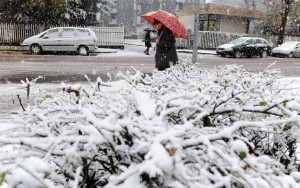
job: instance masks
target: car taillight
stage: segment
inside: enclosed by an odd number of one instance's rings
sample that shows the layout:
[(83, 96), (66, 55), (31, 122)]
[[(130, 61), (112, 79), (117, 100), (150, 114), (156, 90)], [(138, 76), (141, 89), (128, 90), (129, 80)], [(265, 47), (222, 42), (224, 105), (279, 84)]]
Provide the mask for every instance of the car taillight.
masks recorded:
[(94, 38), (94, 43), (96, 43), (96, 38)]

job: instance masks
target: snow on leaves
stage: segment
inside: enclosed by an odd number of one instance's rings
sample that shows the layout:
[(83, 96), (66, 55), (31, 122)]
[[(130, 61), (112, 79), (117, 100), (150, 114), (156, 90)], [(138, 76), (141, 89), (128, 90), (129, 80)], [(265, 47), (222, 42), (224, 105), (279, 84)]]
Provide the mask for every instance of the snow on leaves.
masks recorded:
[[(83, 85), (67, 86), (63, 85), (60, 94), (49, 93), (41, 91), (40, 97), (35, 99), (35, 104), (27, 108), (16, 116), (13, 125), (2, 131), (0, 136), (1, 160), (0, 172), (2, 181), (11, 186), (22, 187), (162, 187), (290, 187), (299, 187), (299, 163), (296, 156), (299, 133), (299, 120), (300, 99), (289, 90), (283, 88), (280, 71), (268, 68), (261, 73), (251, 73), (236, 65), (228, 65), (219, 67), (212, 71), (200, 70), (195, 66), (188, 63), (182, 63), (164, 71), (154, 71), (152, 76), (145, 75), (138, 71), (134, 74), (118, 75), (125, 79), (122, 89), (107, 91), (102, 86), (111, 86), (113, 83), (104, 83), (100, 78), (94, 83), (90, 82), (90, 86)], [(32, 178), (36, 181), (26, 181)]]

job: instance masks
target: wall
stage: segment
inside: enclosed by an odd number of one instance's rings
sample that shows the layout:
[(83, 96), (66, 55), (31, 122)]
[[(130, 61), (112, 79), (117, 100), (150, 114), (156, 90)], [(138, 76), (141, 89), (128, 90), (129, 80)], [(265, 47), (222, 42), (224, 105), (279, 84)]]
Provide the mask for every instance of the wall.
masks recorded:
[[(221, 16), (220, 27), (220, 32), (239, 33), (246, 33), (247, 24), (247, 20), (245, 19), (233, 17), (223, 16)], [(190, 29), (193, 33), (194, 29), (194, 15), (192, 14), (193, 15), (188, 15), (180, 16), (179, 19), (186, 29)]]
[(221, 32), (238, 33), (246, 33), (247, 21), (246, 19), (239, 18), (235, 17), (221, 16), (220, 30)]
[(191, 15), (187, 16), (181, 16), (178, 18), (180, 21), (188, 31), (189, 28), (191, 31), (194, 31), (194, 15)]

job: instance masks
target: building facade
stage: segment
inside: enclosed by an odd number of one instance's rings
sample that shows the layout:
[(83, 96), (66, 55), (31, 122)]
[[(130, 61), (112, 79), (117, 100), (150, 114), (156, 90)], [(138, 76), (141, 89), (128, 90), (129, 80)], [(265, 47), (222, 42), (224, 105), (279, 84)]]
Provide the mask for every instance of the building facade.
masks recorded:
[[(260, 19), (262, 15), (258, 12), (264, 10), (261, 1), (257, 0), (247, 0), (249, 1), (241, 0), (198, 0), (203, 7), (202, 13), (200, 13), (200, 30), (226, 31), (231, 32), (235, 31), (238, 32), (247, 32), (251, 27), (251, 21), (253, 20)], [(197, 0), (117, 0), (117, 7), (118, 11), (117, 18), (117, 26), (125, 26), (125, 32), (128, 34), (135, 34), (139, 35), (148, 24), (140, 16), (150, 11), (161, 10), (165, 10), (178, 16), (180, 20), (184, 23), (187, 29), (193, 30), (194, 15), (193, 10), (195, 10), (194, 6)]]
[(125, 28), (125, 32), (130, 35), (140, 34), (147, 25), (148, 25), (146, 21), (141, 18), (142, 15), (148, 12), (158, 10), (164, 10), (172, 13), (175, 14), (176, 8), (177, 5), (178, 7), (178, 0), (118, 0), (118, 15), (117, 17), (119, 26), (124, 26)]
[[(220, 5), (212, 3), (207, 3), (200, 5), (198, 16), (199, 16), (199, 31), (217, 31), (233, 33), (249, 33), (251, 21), (258, 20), (262, 18), (262, 12), (256, 10), (245, 8), (231, 6), (225, 5)], [(176, 14), (181, 21), (188, 30), (194, 31), (195, 10), (195, 6), (189, 6), (188, 8), (181, 10), (177, 10)]]

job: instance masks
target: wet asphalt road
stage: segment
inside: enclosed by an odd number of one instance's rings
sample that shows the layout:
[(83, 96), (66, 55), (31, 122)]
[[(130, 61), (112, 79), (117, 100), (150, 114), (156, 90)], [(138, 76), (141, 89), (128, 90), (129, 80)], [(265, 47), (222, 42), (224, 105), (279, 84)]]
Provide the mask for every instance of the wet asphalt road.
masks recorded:
[[(38, 82), (40, 83), (82, 82), (86, 81), (84, 75), (86, 75), (93, 80), (100, 76), (104, 80), (108, 80), (110, 76), (114, 80), (115, 75), (120, 72), (125, 73), (128, 71), (133, 72), (132, 66), (136, 69), (141, 70), (145, 73), (151, 74), (154, 68), (154, 59), (153, 55), (149, 56), (142, 54), (137, 56), (123, 55), (118, 55), (118, 53), (106, 54), (97, 54), (89, 56), (82, 56), (66, 54), (61, 55), (53, 54), (33, 56), (27, 53), (16, 53), (10, 54), (0, 53), (0, 84), (9, 83), (18, 83), (26, 78), (32, 79), (42, 75), (44, 78)], [(256, 72), (264, 70), (268, 66), (273, 63), (275, 63), (274, 68), (280, 68), (284, 76), (293, 77), (300, 77), (300, 58), (290, 58), (292, 59), (269, 57), (264, 59), (260, 58), (243, 58), (239, 59), (231, 58), (224, 58), (213, 55), (205, 55), (199, 54), (197, 64), (202, 69), (212, 69), (217, 66), (227, 64), (235, 64), (242, 65), (247, 70)], [(192, 54), (178, 53), (180, 58), (191, 58)]]

